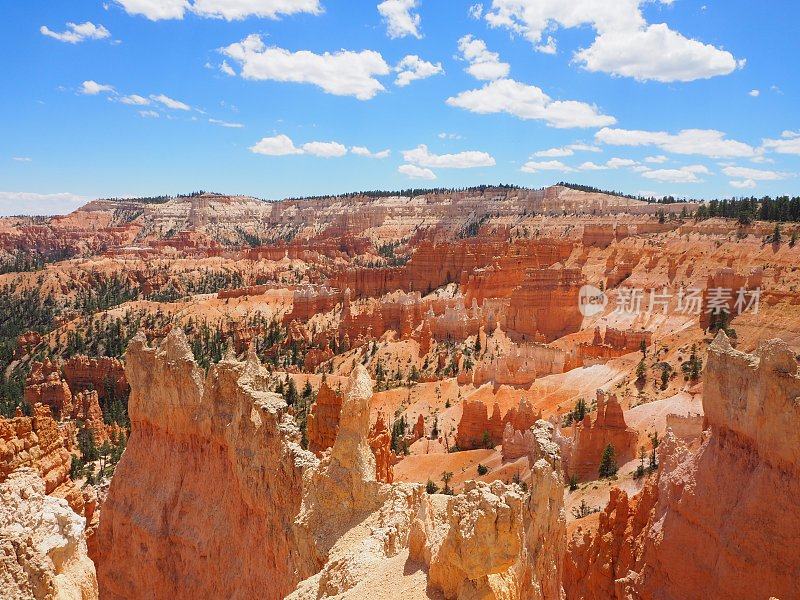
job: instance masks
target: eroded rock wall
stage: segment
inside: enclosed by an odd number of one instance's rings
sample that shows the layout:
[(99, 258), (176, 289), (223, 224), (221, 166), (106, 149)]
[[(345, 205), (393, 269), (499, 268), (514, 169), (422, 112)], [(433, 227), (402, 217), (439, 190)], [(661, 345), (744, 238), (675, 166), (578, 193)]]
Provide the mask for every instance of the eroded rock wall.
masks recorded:
[(73, 511), (65, 501), (45, 494), (45, 483), (34, 469), (23, 467), (10, 474), (0, 485), (0, 595), (5, 600), (98, 600), (98, 590), (94, 564), (88, 557), (84, 535), (85, 519)]
[(800, 511), (795, 500), (800, 492), (800, 384), (797, 361), (785, 343), (777, 339), (762, 344), (752, 356), (732, 349), (724, 333), (720, 333), (709, 350), (703, 398), (707, 429), (703, 443), (695, 454), (670, 431), (658, 449), (659, 469), (638, 495), (630, 499), (625, 492), (615, 491), (601, 517), (596, 533), (578, 528), (571, 539), (565, 566), (565, 588), (568, 598), (685, 598), (690, 600), (710, 597), (736, 599), (797, 597), (797, 575), (800, 571), (800, 556), (796, 550), (796, 540), (800, 538)]
[(267, 390), (266, 374), (252, 355), (246, 364), (228, 358), (212, 368), (206, 377), (195, 363), (184, 335), (176, 328), (159, 347), (148, 347), (142, 337), (135, 338), (125, 356), (126, 375), (131, 386), (129, 409), (132, 428), (126, 451), (118, 465), (102, 510), (98, 535), (101, 560), (98, 577), (103, 599), (142, 597), (255, 597), (282, 598), (302, 579), (319, 567), (302, 557), (291, 526), (301, 507), (303, 466), (316, 462), (314, 455), (301, 449), (299, 433), (283, 399)]

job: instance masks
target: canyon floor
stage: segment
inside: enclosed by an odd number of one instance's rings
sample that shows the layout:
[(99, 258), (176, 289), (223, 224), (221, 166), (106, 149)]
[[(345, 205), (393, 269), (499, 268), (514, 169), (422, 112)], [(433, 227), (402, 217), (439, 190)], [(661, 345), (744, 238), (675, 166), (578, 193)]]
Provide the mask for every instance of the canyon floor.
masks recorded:
[(0, 218), (0, 497), (0, 596), (11, 599), (182, 598), (744, 599), (800, 599), (800, 373), (800, 252), (797, 225), (698, 217), (695, 202), (656, 203), (564, 185), (537, 190), (503, 187), (364, 194), (273, 202), (207, 193), (152, 200), (97, 200), (64, 217)]

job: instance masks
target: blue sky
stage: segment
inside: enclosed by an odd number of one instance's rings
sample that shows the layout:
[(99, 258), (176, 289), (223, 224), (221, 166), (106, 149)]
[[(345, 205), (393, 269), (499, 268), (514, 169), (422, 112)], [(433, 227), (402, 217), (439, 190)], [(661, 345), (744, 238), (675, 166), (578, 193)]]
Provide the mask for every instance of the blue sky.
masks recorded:
[(63, 212), (95, 197), (171, 194), (201, 189), (271, 198), (372, 189), (507, 183), (538, 187), (565, 180), (629, 192), (701, 197), (800, 193), (800, 82), (797, 74), (799, 3), (787, 0), (759, 3), (743, 0), (489, 0), (485, 2), (446, 0), (76, 0), (70, 2), (1, 0), (4, 16), (0, 28), (9, 85), (0, 99), (0, 214)]

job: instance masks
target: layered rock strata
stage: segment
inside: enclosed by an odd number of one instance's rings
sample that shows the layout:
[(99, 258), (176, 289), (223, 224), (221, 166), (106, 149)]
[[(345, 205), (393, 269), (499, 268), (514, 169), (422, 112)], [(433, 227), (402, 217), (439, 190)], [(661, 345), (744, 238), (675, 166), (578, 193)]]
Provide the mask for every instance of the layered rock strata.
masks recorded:
[[(370, 438), (371, 381), (365, 368), (357, 364), (343, 397), (337, 434), (332, 448), (317, 456), (299, 447), (300, 434), (283, 399), (268, 391), (268, 374), (252, 354), (244, 364), (228, 357), (204, 375), (195, 363), (183, 333), (178, 328), (159, 346), (151, 349), (140, 336), (134, 340), (125, 358), (131, 389), (130, 410), (132, 433), (101, 512), (99, 585), (104, 598), (154, 597), (253, 597), (307, 599), (368, 597), (370, 589), (393, 589), (404, 579), (411, 594), (424, 595), (428, 589), (448, 598), (470, 597), (493, 598), (558, 598), (564, 545), (563, 478), (551, 425), (540, 420), (533, 432), (537, 442), (530, 451), (533, 479), (528, 492), (516, 485), (467, 483), (468, 494), (460, 496), (428, 495), (420, 484), (390, 484), (378, 481), (376, 461)], [(406, 581), (405, 573), (420, 573)]]
[(708, 599), (797, 598), (797, 575), (800, 571), (800, 559), (795, 544), (800, 535), (800, 511), (795, 500), (800, 492), (800, 376), (795, 357), (784, 342), (776, 339), (762, 344), (752, 356), (734, 350), (722, 332), (709, 349), (703, 400), (707, 430), (699, 450), (694, 454), (670, 431), (658, 449), (659, 470), (633, 499), (622, 491), (614, 490), (595, 532), (578, 528), (571, 539), (565, 567), (565, 587), (568, 598), (607, 599), (669, 598)]

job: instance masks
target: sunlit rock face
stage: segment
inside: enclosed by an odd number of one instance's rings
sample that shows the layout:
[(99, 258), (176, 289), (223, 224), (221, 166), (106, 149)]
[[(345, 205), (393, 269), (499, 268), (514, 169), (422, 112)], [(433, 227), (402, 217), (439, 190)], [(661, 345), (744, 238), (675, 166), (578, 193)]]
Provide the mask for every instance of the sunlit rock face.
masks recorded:
[(659, 471), (633, 499), (619, 489), (613, 492), (595, 534), (578, 529), (570, 541), (564, 583), (568, 598), (714, 597), (740, 599), (797, 596), (794, 574), (800, 569), (800, 556), (792, 549), (800, 533), (800, 511), (795, 500), (800, 490), (800, 378), (796, 358), (782, 340), (763, 342), (753, 355), (734, 351), (724, 333), (720, 333), (709, 350), (703, 398), (707, 429), (700, 449), (695, 455), (671, 432), (659, 446)]

